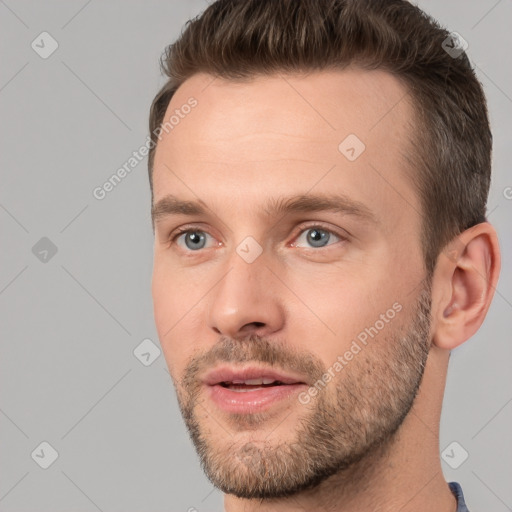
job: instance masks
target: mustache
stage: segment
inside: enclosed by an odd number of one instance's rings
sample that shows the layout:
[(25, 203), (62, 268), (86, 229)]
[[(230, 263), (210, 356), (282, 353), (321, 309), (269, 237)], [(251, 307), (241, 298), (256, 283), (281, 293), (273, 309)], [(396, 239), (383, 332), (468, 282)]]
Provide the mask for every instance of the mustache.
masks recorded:
[(284, 343), (280, 340), (271, 341), (256, 334), (252, 334), (247, 337), (235, 340), (227, 336), (222, 336), (216, 344), (208, 350), (192, 357), (186, 366), (184, 374), (181, 380), (181, 384), (184, 389), (189, 391), (200, 386), (198, 376), (212, 367), (221, 363), (241, 364), (249, 362), (258, 363), (285, 370), (289, 369), (308, 377), (311, 381), (315, 381), (325, 373), (326, 369), (321, 360), (309, 352), (301, 351)]

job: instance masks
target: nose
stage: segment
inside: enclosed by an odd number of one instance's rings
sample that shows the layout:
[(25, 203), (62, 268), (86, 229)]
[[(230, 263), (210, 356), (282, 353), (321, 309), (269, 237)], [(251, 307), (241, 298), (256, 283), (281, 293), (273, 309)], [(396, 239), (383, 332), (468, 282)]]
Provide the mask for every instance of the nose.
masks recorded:
[(285, 320), (285, 311), (281, 299), (283, 295), (282, 285), (267, 265), (267, 261), (264, 253), (251, 263), (247, 262), (234, 251), (227, 264), (227, 269), (224, 276), (208, 296), (209, 303), (208, 312), (208, 321), (211, 328), (218, 334), (226, 335), (234, 339), (254, 334), (261, 336), (267, 336), (283, 328)]

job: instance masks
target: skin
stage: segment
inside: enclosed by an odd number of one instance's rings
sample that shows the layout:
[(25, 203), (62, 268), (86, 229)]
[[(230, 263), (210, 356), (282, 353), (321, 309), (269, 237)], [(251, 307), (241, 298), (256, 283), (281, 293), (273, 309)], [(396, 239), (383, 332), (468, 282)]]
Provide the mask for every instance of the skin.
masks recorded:
[[(420, 246), (421, 207), (419, 199), (406, 177), (409, 135), (414, 128), (413, 105), (405, 87), (385, 71), (350, 70), (264, 76), (240, 84), (199, 73), (186, 81), (172, 98), (165, 119), (194, 96), (199, 104), (168, 134), (164, 133), (157, 147), (153, 172), (154, 204), (170, 193), (184, 200), (201, 200), (207, 207), (207, 215), (160, 217), (156, 223), (152, 290), (156, 325), (166, 361), (182, 405), (188, 400), (184, 380), (191, 362), (227, 341), (265, 339), (283, 353), (309, 354), (325, 368), (331, 367), (360, 332), (373, 324), (397, 301), (404, 308), (346, 369), (354, 374), (392, 354), (389, 343), (395, 343), (397, 334), (415, 325), (415, 305), (427, 278)], [(397, 434), (386, 447), (374, 448), (361, 462), (307, 490), (285, 497), (264, 500), (248, 499), (225, 493), (226, 511), (262, 511), (331, 510), (353, 512), (362, 510), (455, 512), (456, 501), (443, 477), (439, 452), (439, 422), (450, 350), (460, 345), (478, 330), (490, 306), (501, 266), (496, 230), (487, 222), (464, 231), (440, 255), (431, 283), (431, 321), (427, 339), (428, 353), (419, 391)], [(239, 455), (243, 446), (274, 448), (296, 440), (297, 429), (319, 401), (304, 406), (295, 399), (261, 417), (237, 420), (216, 408), (200, 390), (193, 403), (197, 421), (214, 452)], [(265, 208), (267, 199), (296, 194), (342, 193), (370, 208), (378, 221), (377, 225), (337, 212), (310, 212), (274, 217)], [(184, 240), (168, 242), (180, 226), (205, 231), (208, 245), (199, 251), (187, 249)], [(356, 134), (367, 148), (353, 163), (338, 151), (338, 146), (349, 134)], [(249, 264), (235, 250), (248, 235), (258, 241), (263, 253)], [(331, 239), (328, 246), (317, 248), (308, 245), (306, 235), (316, 225), (341, 237)], [(348, 374), (341, 371), (321, 393), (330, 406)], [(247, 472), (242, 457), (229, 459)], [(250, 346), (240, 341), (240, 349), (252, 354)], [(456, 258), (446, 256), (452, 248), (458, 251)], [(368, 399), (379, 401), (373, 392)]]

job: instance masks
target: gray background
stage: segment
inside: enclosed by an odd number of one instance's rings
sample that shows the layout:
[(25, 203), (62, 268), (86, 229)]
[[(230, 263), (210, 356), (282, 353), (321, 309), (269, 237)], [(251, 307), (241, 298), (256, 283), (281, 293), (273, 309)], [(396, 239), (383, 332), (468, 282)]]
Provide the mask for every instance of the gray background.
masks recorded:
[[(180, 416), (163, 355), (146, 367), (133, 354), (134, 349), (148, 337), (158, 346), (151, 301), (152, 237), (146, 158), (101, 202), (91, 195), (146, 141), (149, 105), (162, 82), (157, 61), (163, 48), (177, 37), (184, 23), (206, 6), (206, 1), (72, 1), (0, 0), (0, 116), (2, 129), (0, 140), (0, 220), (2, 247), (0, 255), (1, 373), (0, 420), (0, 508), (1, 512), (118, 511), (222, 511), (222, 495), (204, 478)], [(487, 92), (494, 135), (494, 175), (488, 206), (489, 218), (499, 232), (504, 264), (496, 295), (485, 323), (476, 336), (452, 352), (441, 425), (440, 451), (456, 440), (470, 456), (457, 470), (442, 462), (446, 481), (460, 481), (472, 512), (512, 510), (511, 466), (512, 384), (510, 375), (512, 299), (512, 273), (506, 263), (512, 258), (511, 223), (512, 202), (511, 149), (512, 84), (510, 64), (512, 1), (422, 0), (418, 5), (469, 41), (468, 53)], [(30, 455), (45, 440), (60, 454), (48, 469), (42, 469)], [(41, 58), (30, 45), (45, 30), (60, 44), (48, 59)], [(45, 236), (58, 248), (42, 262), (32, 249)]]

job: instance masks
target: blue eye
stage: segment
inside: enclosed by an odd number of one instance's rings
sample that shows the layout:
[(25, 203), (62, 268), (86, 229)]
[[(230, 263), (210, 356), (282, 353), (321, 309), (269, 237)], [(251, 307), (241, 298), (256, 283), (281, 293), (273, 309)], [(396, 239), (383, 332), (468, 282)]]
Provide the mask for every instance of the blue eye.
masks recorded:
[(180, 233), (175, 239), (178, 242), (183, 237), (186, 249), (193, 251), (199, 250), (204, 248), (206, 244), (206, 234), (204, 231), (196, 230), (187, 230)]
[[(310, 248), (322, 248), (342, 240), (344, 238), (327, 229), (317, 226), (313, 226), (302, 230), (300, 234), (292, 245), (295, 247)], [(207, 248), (207, 238), (212, 236), (204, 231), (196, 229), (182, 229), (177, 235), (173, 237), (172, 242), (175, 243), (185, 251), (197, 252), (203, 249)]]
[(293, 245), (297, 247), (299, 246), (298, 241), (306, 235), (306, 241), (311, 247), (318, 248), (323, 247), (328, 245), (332, 238), (338, 239), (333, 241), (336, 242), (342, 239), (330, 231), (319, 227), (313, 227), (304, 230), (297, 240)]

